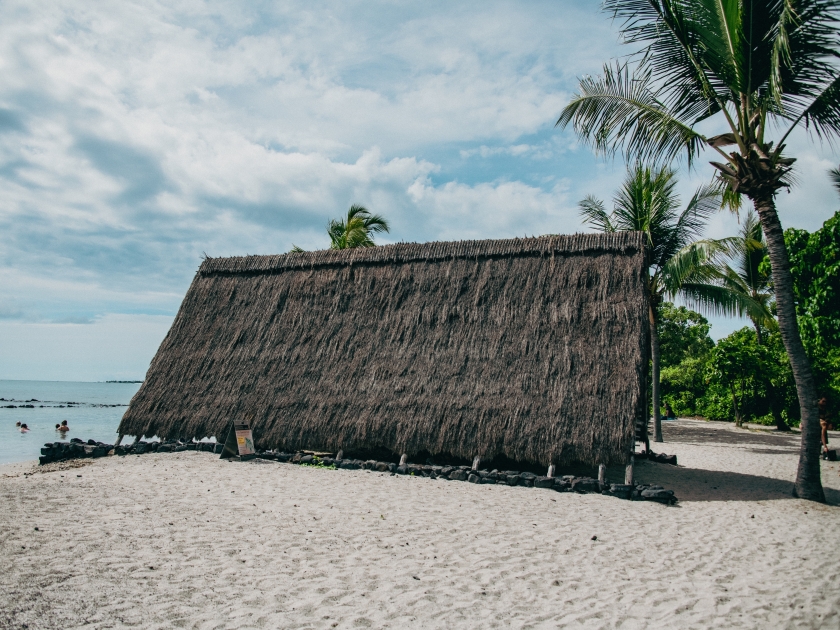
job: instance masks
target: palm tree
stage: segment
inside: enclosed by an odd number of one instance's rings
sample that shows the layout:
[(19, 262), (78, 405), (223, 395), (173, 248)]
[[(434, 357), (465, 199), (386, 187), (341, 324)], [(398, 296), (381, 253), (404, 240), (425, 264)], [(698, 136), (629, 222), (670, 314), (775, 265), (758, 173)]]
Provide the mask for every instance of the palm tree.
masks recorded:
[(669, 168), (654, 168), (637, 165), (629, 170), (625, 181), (614, 199), (614, 210), (608, 214), (602, 201), (588, 195), (579, 205), (584, 222), (602, 232), (641, 231), (647, 236), (649, 275), (648, 285), (650, 300), (649, 315), (652, 367), (652, 400), (655, 442), (662, 442), (660, 407), (660, 347), (658, 331), (660, 306), (666, 296), (670, 298), (680, 292), (683, 284), (689, 284), (696, 295), (702, 295), (705, 277), (713, 275), (705, 263), (722, 248), (716, 241), (697, 241), (708, 217), (720, 207), (721, 197), (716, 186), (705, 186), (698, 190), (683, 211), (679, 211), (680, 200), (675, 191), (677, 181), (675, 172)]
[[(835, 139), (840, 135), (840, 90), (838, 20), (839, 0), (605, 0), (603, 7), (622, 23), (623, 42), (642, 46), (631, 60), (604, 67), (604, 76), (583, 78), (579, 92), (562, 112), (557, 124), (563, 127), (571, 123), (580, 137), (602, 152), (624, 151), (630, 158), (668, 160), (684, 154), (690, 165), (704, 147), (711, 147), (723, 161), (712, 162), (731, 202), (745, 194), (753, 203), (762, 225), (772, 270), (780, 333), (791, 363), (801, 410), (802, 439), (794, 493), (801, 498), (824, 502), (820, 477), (817, 396), (812, 370), (799, 333), (794, 305), (793, 284), (781, 225), (775, 206), (776, 191), (787, 186), (794, 159), (784, 154), (785, 142), (792, 131), (802, 125), (819, 138)], [(701, 121), (707, 129), (713, 118), (722, 125), (721, 134), (707, 137), (697, 129)], [(770, 128), (782, 131), (776, 142), (770, 141)]]
[(774, 299), (770, 274), (765, 271), (762, 264), (767, 252), (760, 222), (754, 211), (749, 211), (738, 236), (727, 240), (732, 266), (723, 260), (718, 266), (720, 285), (732, 295), (732, 301), (724, 302), (729, 308), (720, 309), (727, 314), (742, 316), (746, 315), (751, 321), (756, 331), (758, 343), (763, 344), (763, 329), (775, 329), (777, 324), (771, 310)]
[[(370, 213), (364, 206), (353, 204), (348, 211), (346, 219), (338, 219), (330, 220), (326, 228), (330, 239), (330, 249), (344, 249), (362, 247), (374, 247), (373, 233), (390, 232), (389, 223), (383, 217)], [(306, 251), (294, 244), (288, 253), (296, 253)]]
[(376, 246), (372, 237), (372, 233), (389, 232), (389, 226), (386, 220), (378, 215), (372, 214), (363, 206), (354, 204), (350, 207), (346, 219), (330, 220), (327, 230), (330, 238), (330, 249), (343, 249), (361, 247), (371, 247)]
[[(729, 315), (746, 316), (750, 319), (755, 329), (758, 345), (764, 345), (764, 330), (776, 330), (778, 326), (771, 309), (774, 301), (771, 277), (762, 264), (766, 251), (761, 224), (754, 211), (750, 210), (737, 237), (727, 240), (731, 265), (722, 260), (716, 265), (717, 279), (723, 291), (729, 294), (718, 300), (716, 305), (719, 312)], [(786, 431), (790, 430), (781, 413), (781, 406), (778, 396), (767, 375), (759, 375), (763, 380), (769, 399), (771, 411), (778, 431)]]

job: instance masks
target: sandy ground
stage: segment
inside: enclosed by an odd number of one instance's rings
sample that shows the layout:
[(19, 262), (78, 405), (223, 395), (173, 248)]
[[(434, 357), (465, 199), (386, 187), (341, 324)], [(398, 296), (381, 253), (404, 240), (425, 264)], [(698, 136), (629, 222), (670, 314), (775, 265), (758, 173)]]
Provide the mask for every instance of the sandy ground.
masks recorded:
[(32, 464), (0, 466), (0, 627), (9, 628), (559, 628), (840, 628), (840, 467), (823, 461), (823, 478), (830, 506), (790, 498), (798, 437), (735, 429), (730, 425), (680, 420), (666, 425), (664, 452), (679, 454), (680, 467), (646, 463), (637, 466), (637, 477), (674, 489), (681, 501), (676, 507), (604, 497), (406, 477), (363, 471), (330, 471), (269, 462), (227, 462), (199, 452), (103, 458), (79, 468), (32, 473)]

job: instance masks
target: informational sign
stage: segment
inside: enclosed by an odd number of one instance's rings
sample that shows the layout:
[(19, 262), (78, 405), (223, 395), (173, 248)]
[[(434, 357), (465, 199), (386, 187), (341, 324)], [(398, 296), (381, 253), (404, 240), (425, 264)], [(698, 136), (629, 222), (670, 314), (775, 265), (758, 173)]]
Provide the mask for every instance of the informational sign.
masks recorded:
[(250, 459), (254, 458), (256, 453), (251, 429), (247, 422), (233, 422), (230, 427), (221, 456), (222, 459), (236, 457), (242, 460)]

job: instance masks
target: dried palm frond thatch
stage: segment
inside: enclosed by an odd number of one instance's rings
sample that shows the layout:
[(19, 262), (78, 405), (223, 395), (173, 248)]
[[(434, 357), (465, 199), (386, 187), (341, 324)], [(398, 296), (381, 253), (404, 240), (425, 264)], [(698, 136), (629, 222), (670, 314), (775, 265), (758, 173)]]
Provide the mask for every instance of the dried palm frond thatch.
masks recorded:
[(635, 420), (645, 418), (644, 384), (648, 362), (647, 303), (643, 235), (634, 232), (464, 242), (389, 245), (374, 248), (204, 260), (163, 343), (119, 427), (120, 434), (171, 437), (223, 437), (231, 419), (250, 419), (259, 448), (361, 451), (386, 450), (395, 453), (446, 455), (462, 458), (503, 456), (523, 463), (625, 463), (632, 448)]

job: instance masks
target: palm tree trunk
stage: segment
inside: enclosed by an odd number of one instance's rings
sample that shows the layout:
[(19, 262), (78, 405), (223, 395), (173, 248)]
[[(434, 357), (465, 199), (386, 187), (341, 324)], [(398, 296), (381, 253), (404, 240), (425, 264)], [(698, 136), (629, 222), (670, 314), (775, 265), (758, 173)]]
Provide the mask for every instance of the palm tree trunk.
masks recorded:
[(801, 432), (800, 457), (793, 494), (803, 499), (826, 502), (820, 478), (820, 429), (817, 405), (817, 392), (809, 360), (805, 352), (800, 335), (794, 305), (793, 283), (781, 224), (776, 211), (773, 192), (757, 196), (752, 200), (759, 215), (765, 237), (772, 270), (773, 285), (776, 298), (778, 320), (781, 336), (789, 358), (796, 386), (801, 415)]
[(763, 336), (760, 325), (757, 320), (753, 319), (752, 321), (757, 335), (757, 341), (758, 345), (763, 345)]
[(732, 398), (733, 407), (733, 411), (735, 418), (735, 423), (736, 427), (742, 427), (742, 422), (739, 410), (735, 388), (734, 383), (730, 383), (730, 390)]
[(663, 442), (660, 411), (660, 342), (657, 327), (657, 314), (655, 305), (651, 304), (649, 308), (650, 331), (651, 337), (652, 379), (652, 404), (654, 427), (654, 441), (659, 443)]

